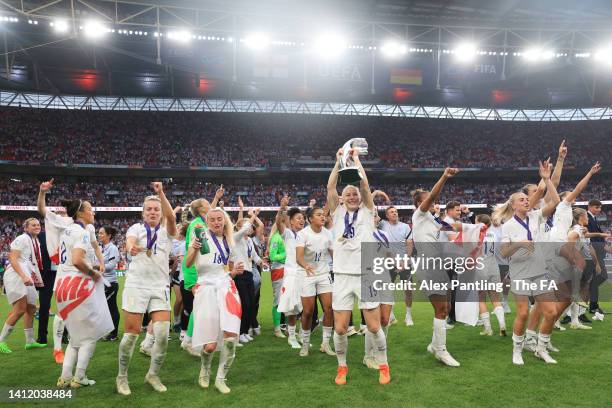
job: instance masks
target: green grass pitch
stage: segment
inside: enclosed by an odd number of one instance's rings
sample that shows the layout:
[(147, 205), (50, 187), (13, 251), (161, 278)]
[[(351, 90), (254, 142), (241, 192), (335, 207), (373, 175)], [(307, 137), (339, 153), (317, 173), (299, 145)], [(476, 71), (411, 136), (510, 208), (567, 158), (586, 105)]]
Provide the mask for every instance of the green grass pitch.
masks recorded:
[[(445, 367), (425, 351), (432, 334), (432, 309), (428, 303), (418, 302), (413, 306), (414, 327), (405, 327), (401, 321), (405, 310), (401, 302), (396, 303), (395, 312), (400, 322), (389, 329), (388, 352), (392, 381), (387, 387), (377, 384), (378, 373), (361, 365), (365, 338), (358, 336), (350, 337), (348, 355), (349, 373), (347, 386), (338, 387), (334, 383), (336, 359), (318, 352), (321, 336), (320, 326), (313, 334), (311, 354), (306, 358), (298, 357), (298, 350), (292, 350), (284, 340), (273, 337), (271, 325), (271, 287), (268, 275), (264, 274), (259, 318), (263, 334), (244, 347), (237, 349), (236, 359), (227, 379), (232, 394), (222, 395), (213, 388), (204, 391), (197, 384), (200, 362), (180, 349), (178, 335), (173, 333), (160, 377), (168, 388), (167, 394), (156, 393), (143, 380), (150, 361), (136, 349), (129, 371), (131, 397), (120, 397), (115, 390), (118, 342), (99, 342), (88, 370), (88, 377), (97, 381), (96, 386), (77, 390), (75, 399), (68, 402), (45, 402), (35, 406), (102, 407), (290, 407), (457, 407), (597, 407), (612, 406), (612, 394), (609, 387), (612, 370), (612, 316), (607, 316), (605, 322), (594, 322), (592, 331), (554, 331), (552, 341), (562, 351), (554, 356), (560, 364), (548, 366), (525, 351), (525, 366), (517, 367), (511, 364), (511, 338), (479, 336), (480, 328), (467, 327), (459, 324), (447, 334), (448, 349), (461, 364), (459, 368)], [(17, 388), (53, 388), (62, 368), (53, 361), (51, 344), (45, 349), (25, 351), (22, 327), (20, 322), (8, 342), (14, 353), (0, 356), (0, 389)], [(0, 295), (0, 317), (4, 320), (9, 310), (5, 297)], [(612, 284), (606, 283), (604, 292), (612, 293)], [(505, 315), (510, 328), (514, 315)], [(604, 308), (612, 309), (612, 302), (602, 304)], [(212, 364), (216, 373), (218, 353)], [(31, 406), (35, 404), (26, 402), (14, 406)], [(497, 321), (492, 317), (494, 330)]]

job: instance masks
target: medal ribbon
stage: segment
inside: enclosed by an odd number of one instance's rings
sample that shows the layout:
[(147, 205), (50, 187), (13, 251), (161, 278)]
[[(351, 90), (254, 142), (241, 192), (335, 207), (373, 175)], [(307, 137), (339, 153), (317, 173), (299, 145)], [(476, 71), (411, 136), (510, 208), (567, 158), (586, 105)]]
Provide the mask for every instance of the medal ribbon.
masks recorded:
[(144, 223), (145, 228), (147, 233), (147, 250), (153, 249), (152, 248), (154, 244), (157, 240), (157, 233), (160, 228), (160, 225), (157, 225), (152, 233), (151, 227), (146, 223)]
[(527, 238), (529, 241), (533, 241), (532, 235), (528, 225), (529, 223), (529, 219), (530, 218), (526, 217), (526, 222), (520, 219), (518, 216), (514, 215), (514, 219), (522, 226), (527, 230)]
[(358, 213), (359, 210), (356, 210), (352, 216), (352, 220), (349, 224), (349, 217), (348, 210), (346, 214), (345, 212), (344, 220), (345, 228), (343, 233), (343, 237), (345, 238), (349, 238), (349, 235), (351, 231), (353, 225), (356, 220)]
[(225, 237), (223, 239), (223, 243), (224, 247), (227, 252), (227, 256), (222, 249), (220, 244), (215, 234), (211, 232), (210, 236), (211, 235), (212, 239), (216, 246), (219, 253), (219, 255), (224, 265), (227, 265), (229, 260), (230, 250)]

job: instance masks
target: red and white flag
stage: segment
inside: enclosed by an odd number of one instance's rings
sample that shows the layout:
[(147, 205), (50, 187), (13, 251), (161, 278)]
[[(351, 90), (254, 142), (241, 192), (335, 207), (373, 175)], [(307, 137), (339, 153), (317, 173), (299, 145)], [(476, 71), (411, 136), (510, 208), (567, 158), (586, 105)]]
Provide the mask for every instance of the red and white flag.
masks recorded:
[(60, 317), (66, 322), (66, 326), (70, 334), (72, 344), (77, 347), (83, 342), (96, 341), (112, 331), (114, 327), (104, 292), (104, 285), (101, 279), (94, 283), (93, 279), (78, 272), (59, 272), (55, 290), (56, 301)]

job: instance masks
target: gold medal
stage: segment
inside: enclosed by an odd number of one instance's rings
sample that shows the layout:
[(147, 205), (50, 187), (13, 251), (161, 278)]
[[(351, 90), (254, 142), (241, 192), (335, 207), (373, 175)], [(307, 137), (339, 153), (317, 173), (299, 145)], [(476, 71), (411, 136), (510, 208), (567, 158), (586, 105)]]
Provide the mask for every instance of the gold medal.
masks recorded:
[(152, 251), (151, 249), (147, 249), (146, 253), (148, 257), (151, 257), (152, 255)]

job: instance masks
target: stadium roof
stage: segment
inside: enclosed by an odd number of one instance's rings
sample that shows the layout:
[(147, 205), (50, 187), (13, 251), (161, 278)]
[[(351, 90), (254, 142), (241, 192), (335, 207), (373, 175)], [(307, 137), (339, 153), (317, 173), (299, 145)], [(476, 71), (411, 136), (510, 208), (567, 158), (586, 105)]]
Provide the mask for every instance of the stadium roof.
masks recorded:
[[(384, 103), (544, 109), (611, 106), (612, 93), (612, 0), (406, 0), (311, 0), (307, 1), (285, 0), (0, 0), (0, 89), (66, 94), (292, 100), (317, 102)], [(319, 35), (331, 30), (344, 36), (342, 57), (331, 62), (322, 60), (312, 51)], [(248, 37), (257, 32), (267, 34), (270, 46), (259, 56), (249, 48)], [(380, 53), (388, 41), (402, 42), (406, 53), (392, 62)], [(455, 54), (465, 42), (473, 47), (471, 54), (477, 56), (469, 63), (458, 63)], [(95, 20), (108, 35), (95, 41), (87, 38), (88, 24)], [(65, 29), (61, 34), (53, 24), (62, 18)], [(183, 44), (171, 35), (183, 36)], [(6, 23), (7, 17), (18, 24)]]
[(479, 26), (518, 28), (608, 29), (612, 13), (612, 2), (605, 0), (505, 0), (501, 1), (481, 0), (337, 0), (333, 1), (317, 0), (303, 1), (287, 0), (118, 0), (0, 0), (0, 9), (41, 17), (64, 15), (74, 7), (76, 17), (95, 14), (108, 17), (109, 22), (119, 22), (127, 17), (138, 23), (155, 25), (157, 21), (157, 10), (161, 10), (161, 24), (171, 24), (172, 20), (194, 23), (201, 13), (204, 22), (208, 17), (221, 18), (223, 14), (306, 19), (321, 19), (374, 21), (383, 23)]

